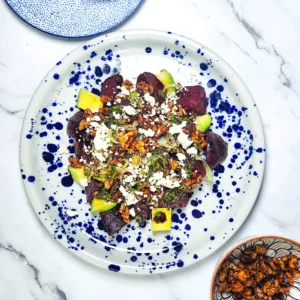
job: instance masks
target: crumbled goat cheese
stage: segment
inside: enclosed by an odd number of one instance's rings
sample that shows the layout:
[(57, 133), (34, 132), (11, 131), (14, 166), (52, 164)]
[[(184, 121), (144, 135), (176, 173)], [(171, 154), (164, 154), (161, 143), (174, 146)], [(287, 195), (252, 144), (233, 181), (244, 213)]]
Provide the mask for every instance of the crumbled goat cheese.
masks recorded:
[(137, 114), (136, 113), (136, 111), (132, 106), (128, 105), (129, 106), (124, 106), (123, 110), (124, 110), (126, 114), (131, 115)]
[(177, 139), (180, 144), (181, 144), (184, 149), (188, 148), (193, 142), (193, 141), (189, 139), (188, 135), (183, 132), (181, 132), (178, 137)]
[(108, 141), (107, 142), (107, 138), (108, 130), (109, 130), (105, 124), (104, 123), (98, 126), (100, 127), (96, 129), (96, 135), (94, 139), (94, 145), (96, 150), (102, 150), (106, 151), (110, 145)]
[(183, 169), (182, 168), (181, 173), (183, 179), (187, 179), (187, 174), (185, 170)]
[(177, 153), (176, 155), (179, 160), (179, 161), (183, 161), (186, 160), (186, 156), (185, 155), (181, 153)]
[(182, 122), (181, 124), (177, 125), (178, 124), (173, 124), (169, 129), (169, 133), (172, 135), (179, 133), (182, 133), (182, 128), (186, 126), (187, 122), (186, 124), (186, 121)]
[(133, 205), (135, 204), (140, 200), (136, 199), (136, 198), (134, 194), (129, 192), (122, 186), (120, 186), (120, 189), (119, 189), (122, 194), (125, 198), (125, 201), (127, 205)]
[(198, 152), (196, 148), (195, 147), (191, 147), (186, 150), (188, 154), (193, 155), (197, 155)]
[(129, 209), (129, 212), (132, 217), (135, 217), (136, 215), (135, 210), (136, 209), (133, 208)]
[(59, 147), (59, 154), (69, 154), (69, 151), (66, 145), (64, 144), (60, 144)]
[(114, 112), (113, 111), (113, 115), (116, 119), (120, 119), (121, 117), (121, 115)]
[(124, 95), (130, 95), (130, 91), (124, 86), (122, 86), (121, 89), (121, 93)]
[(152, 106), (156, 105), (155, 104), (155, 98), (153, 97), (148, 93), (147, 92), (144, 96), (145, 101), (147, 102)]
[(150, 128), (146, 130), (141, 128), (139, 128), (138, 131), (139, 133), (143, 134), (147, 137), (153, 137), (154, 135), (154, 131), (151, 129)]
[(102, 119), (98, 116), (93, 116), (92, 120), (94, 121), (98, 121), (97, 122), (101, 120)]
[(87, 178), (84, 178), (80, 180), (80, 184), (84, 187), (87, 187), (88, 186), (88, 182)]
[(69, 217), (73, 217), (79, 214), (78, 213), (76, 210), (70, 209), (71, 210), (67, 210), (66, 213)]
[(104, 162), (106, 159), (102, 153), (96, 152), (95, 151), (94, 155), (100, 162)]

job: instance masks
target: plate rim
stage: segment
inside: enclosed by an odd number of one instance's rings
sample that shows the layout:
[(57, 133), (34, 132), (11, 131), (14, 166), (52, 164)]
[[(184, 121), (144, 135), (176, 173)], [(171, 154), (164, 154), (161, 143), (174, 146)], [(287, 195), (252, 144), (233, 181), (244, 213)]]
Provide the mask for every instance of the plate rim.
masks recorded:
[[(134, 30), (125, 30), (98, 36), (76, 47), (70, 52), (65, 55), (60, 61), (64, 62), (67, 59), (81, 50), (84, 45), (88, 43), (94, 45), (99, 44), (103, 38), (105, 38), (104, 42), (100, 44), (105, 45), (105, 41), (115, 41), (116, 37), (119, 41), (125, 35), (133, 37), (142, 35), (153, 35), (154, 37), (158, 35), (165, 37), (169, 35), (200, 48), (204, 49), (208, 52), (210, 57), (212, 57), (231, 71), (240, 85), (239, 87), (243, 89), (249, 99), (255, 104), (257, 116), (259, 123), (255, 125), (257, 126), (260, 137), (261, 147), (266, 148), (265, 135), (261, 118), (259, 111), (252, 95), (242, 78), (239, 75), (224, 59), (215, 52), (201, 43), (185, 36), (168, 31), (148, 29), (138, 29)], [(261, 154), (263, 160), (261, 174), (259, 181), (255, 186), (256, 190), (252, 194), (252, 200), (247, 211), (244, 210), (237, 229), (229, 233), (225, 242), (210, 250), (210, 252), (202, 257), (200, 257), (196, 260), (185, 261), (184, 268), (190, 267), (219, 250), (227, 245), (235, 234), (238, 232), (250, 214), (258, 198), (263, 182), (266, 164), (265, 162), (266, 156), (265, 151)], [(22, 125), (19, 144), (19, 157), (20, 169), (22, 169), (22, 162), (26, 156), (21, 146), (27, 141), (25, 129), (26, 125), (24, 125), (30, 121), (29, 113), (36, 104), (38, 98), (35, 100), (37, 94), (48, 75), (54, 71), (58, 65), (54, 65), (43, 78), (34, 93), (28, 105)], [(52, 237), (52, 228), (49, 223), (44, 220), (39, 216), (37, 204), (31, 200), (32, 196), (34, 199), (32, 184), (24, 180), (22, 181), (28, 198), (33, 208), (38, 219), (47, 230)], [(90, 255), (80, 255), (83, 251), (70, 251), (65, 243), (61, 240), (54, 239), (70, 253), (75, 256), (94, 266), (107, 270), (104, 265), (108, 265), (111, 263), (101, 259), (101, 262), (106, 264), (98, 264), (88, 258)], [(133, 267), (122, 263), (120, 273), (138, 275), (146, 275), (150, 273), (145, 271), (152, 267)], [(160, 274), (168, 272), (172, 272), (177, 270), (180, 268), (171, 268), (167, 269), (158, 269), (152, 274)], [(138, 274), (134, 271), (138, 269)]]
[(101, 30), (95, 33), (91, 34), (74, 36), (66, 36), (58, 34), (53, 33), (38, 27), (34, 25), (29, 22), (25, 18), (18, 14), (18, 12), (10, 5), (9, 0), (5, 0), (5, 2), (13, 13), (20, 19), (33, 28), (41, 32), (49, 35), (55, 37), (66, 39), (86, 39), (95, 37), (98, 35), (103, 34), (115, 29), (119, 26), (121, 25), (132, 16), (133, 16), (144, 1), (145, 0), (138, 0), (139, 2), (137, 6), (128, 14), (122, 19), (122, 21), (117, 24), (113, 26), (111, 26), (105, 30)]

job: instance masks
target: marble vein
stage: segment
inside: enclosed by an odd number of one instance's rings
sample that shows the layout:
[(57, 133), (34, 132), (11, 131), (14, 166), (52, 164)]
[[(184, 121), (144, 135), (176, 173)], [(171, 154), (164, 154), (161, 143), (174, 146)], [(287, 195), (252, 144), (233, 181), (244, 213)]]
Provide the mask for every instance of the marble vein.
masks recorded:
[[(42, 285), (40, 278), (40, 272), (27, 258), (23, 253), (15, 249), (12, 245), (8, 245), (6, 246), (0, 243), (0, 249), (7, 251), (15, 255), (16, 256), (28, 266), (32, 271), (34, 275), (34, 279), (37, 284), (41, 290), (42, 291), (44, 292), (44, 287), (46, 286), (57, 296), (56, 300), (67, 300), (67, 297), (64, 291), (60, 289), (58, 285), (50, 283), (47, 283)], [(35, 299), (37, 299), (35, 295), (33, 295)]]
[(236, 18), (243, 26), (254, 40), (257, 49), (266, 51), (268, 55), (273, 55), (279, 59), (280, 59), (280, 66), (279, 75), (278, 77), (282, 85), (287, 88), (290, 89), (300, 98), (300, 94), (295, 90), (290, 79), (283, 70), (284, 66), (288, 64), (283, 57), (277, 50), (273, 43), (270, 48), (264, 45), (261, 45), (261, 42), (265, 42), (265, 41), (262, 35), (246, 20), (238, 13), (235, 6), (232, 1), (228, 0), (225, 0), (230, 6)]
[(260, 42), (264, 40), (261, 34), (251, 25), (238, 13), (232, 1), (228, 0), (225, 1), (230, 5), (230, 6), (237, 19), (243, 26), (254, 40), (256, 45), (257, 49), (266, 51), (269, 55), (270, 54), (270, 50), (267, 48), (261, 45), (260, 46)]
[(257, 61), (252, 58), (249, 53), (242, 48), (238, 43), (223, 32), (220, 31), (220, 34), (229, 40), (241, 51), (247, 56), (256, 64), (257, 64)]
[(1, 111), (9, 115), (15, 116), (19, 118), (19, 119), (23, 119), (23, 117), (19, 116), (18, 117), (18, 113), (26, 111), (24, 109), (16, 110), (10, 110), (6, 108), (0, 104), (0, 111)]

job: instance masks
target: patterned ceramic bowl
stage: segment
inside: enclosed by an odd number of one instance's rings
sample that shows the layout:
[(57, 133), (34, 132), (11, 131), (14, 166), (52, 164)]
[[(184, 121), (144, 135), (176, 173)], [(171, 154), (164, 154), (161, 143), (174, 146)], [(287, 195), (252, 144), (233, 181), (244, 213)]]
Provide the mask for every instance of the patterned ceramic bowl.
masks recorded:
[[(283, 237), (275, 236), (261, 236), (248, 239), (241, 242), (226, 252), (217, 265), (213, 275), (211, 286), (211, 300), (234, 300), (230, 293), (221, 293), (217, 291), (220, 284), (218, 277), (218, 272), (221, 266), (225, 260), (229, 259), (235, 262), (239, 262), (239, 258), (242, 252), (246, 249), (253, 249), (256, 244), (263, 244), (267, 245), (267, 256), (280, 258), (286, 255), (294, 254), (298, 259), (299, 271), (300, 269), (300, 243), (294, 241)], [(291, 287), (290, 294), (284, 297), (283, 299), (294, 300), (300, 300), (300, 278), (294, 280), (294, 285)]]

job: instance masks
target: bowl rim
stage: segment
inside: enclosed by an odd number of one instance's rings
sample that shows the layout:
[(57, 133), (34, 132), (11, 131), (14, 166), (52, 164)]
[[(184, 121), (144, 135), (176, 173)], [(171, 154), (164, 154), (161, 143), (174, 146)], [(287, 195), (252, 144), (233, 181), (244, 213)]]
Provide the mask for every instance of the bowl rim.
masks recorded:
[(213, 274), (211, 281), (210, 288), (210, 300), (215, 300), (213, 297), (213, 295), (214, 283), (220, 267), (227, 258), (233, 251), (241, 246), (246, 243), (249, 242), (256, 240), (258, 240), (264, 238), (270, 238), (281, 239), (290, 242), (294, 244), (300, 248), (300, 242), (298, 242), (289, 238), (283, 237), (284, 236), (270, 235), (259, 235), (261, 236), (256, 236), (251, 238), (247, 238), (244, 240), (235, 245), (228, 250), (226, 252), (219, 261), (214, 269)]

